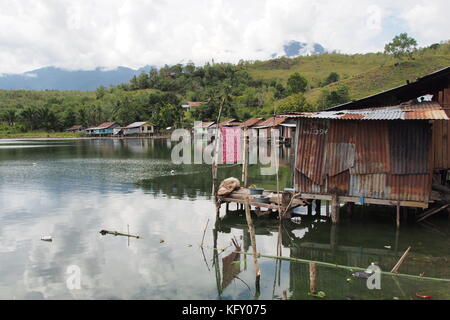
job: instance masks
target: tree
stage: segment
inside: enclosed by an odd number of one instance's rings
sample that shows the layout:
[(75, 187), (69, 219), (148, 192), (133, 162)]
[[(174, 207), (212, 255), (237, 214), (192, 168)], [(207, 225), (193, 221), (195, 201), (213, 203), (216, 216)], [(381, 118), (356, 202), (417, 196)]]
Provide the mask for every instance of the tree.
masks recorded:
[(72, 109), (68, 109), (64, 114), (63, 119), (63, 123), (65, 128), (68, 128), (76, 124), (76, 115), (75, 111), (71, 108)]
[(302, 112), (312, 111), (312, 106), (306, 100), (306, 99), (303, 94), (299, 93), (291, 95), (280, 102), (276, 107), (276, 112), (279, 113)]
[(32, 106), (31, 107), (27, 107), (20, 112), (20, 117), (21, 121), (25, 124), (25, 126), (32, 130), (34, 130), (38, 128), (39, 120), (37, 116), (37, 111), (36, 107)]
[(277, 99), (282, 99), (286, 97), (287, 96), (285, 87), (280, 83), (278, 83), (275, 85), (275, 89), (274, 98)]
[(101, 99), (105, 96), (106, 92), (106, 89), (103, 85), (98, 88), (97, 87), (96, 94), (96, 99)]
[(298, 72), (295, 72), (288, 78), (287, 83), (288, 89), (291, 94), (299, 93), (303, 93), (306, 91), (308, 83), (307, 79), (299, 74)]
[(405, 56), (411, 59), (414, 53), (417, 49), (417, 42), (413, 37), (409, 37), (407, 33), (402, 33), (399, 35), (395, 36), (391, 42), (385, 45), (385, 54), (392, 54), (398, 59), (402, 60)]
[(12, 109), (7, 109), (3, 112), (1, 121), (2, 120), (6, 122), (11, 126), (14, 125), (17, 119), (17, 115), (16, 110)]
[(339, 81), (340, 79), (340, 78), (339, 74), (335, 72), (331, 72), (324, 81), (319, 84), (320, 87), (323, 87), (335, 82)]
[(320, 109), (326, 109), (336, 105), (342, 104), (347, 102), (350, 101), (349, 91), (348, 87), (344, 86), (340, 86), (338, 89), (331, 91), (327, 90), (323, 90), (321, 94), (321, 96), (318, 103)]

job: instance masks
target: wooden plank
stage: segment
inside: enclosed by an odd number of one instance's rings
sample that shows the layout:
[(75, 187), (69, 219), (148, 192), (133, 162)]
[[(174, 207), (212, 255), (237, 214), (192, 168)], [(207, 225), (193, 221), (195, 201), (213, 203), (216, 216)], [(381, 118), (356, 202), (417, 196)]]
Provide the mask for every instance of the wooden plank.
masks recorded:
[(308, 200), (323, 200), (330, 201), (332, 200), (332, 196), (331, 195), (317, 194), (313, 194), (303, 193), (299, 196), (302, 198)]
[(438, 208), (432, 209), (419, 216), (417, 222), (419, 222), (441, 211), (449, 207), (450, 205), (450, 204), (446, 204)]

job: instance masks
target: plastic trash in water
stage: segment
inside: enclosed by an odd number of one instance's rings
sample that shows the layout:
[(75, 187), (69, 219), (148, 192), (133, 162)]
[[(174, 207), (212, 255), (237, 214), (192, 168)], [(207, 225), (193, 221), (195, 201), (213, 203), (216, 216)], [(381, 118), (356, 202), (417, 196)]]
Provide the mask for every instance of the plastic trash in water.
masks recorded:
[(291, 220), (293, 223), (300, 224), (302, 219), (300, 218), (302, 217), (296, 216), (295, 216), (291, 218)]
[(42, 241), (51, 242), (52, 242), (52, 236), (46, 235), (47, 236), (42, 236), (41, 239)]

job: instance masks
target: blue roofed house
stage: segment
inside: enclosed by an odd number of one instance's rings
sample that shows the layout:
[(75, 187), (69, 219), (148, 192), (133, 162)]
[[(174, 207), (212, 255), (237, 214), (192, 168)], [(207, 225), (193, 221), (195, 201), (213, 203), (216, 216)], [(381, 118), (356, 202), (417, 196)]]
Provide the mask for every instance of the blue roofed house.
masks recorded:
[(108, 135), (113, 135), (114, 133), (114, 129), (120, 127), (119, 123), (113, 122), (105, 122), (96, 127), (91, 127), (86, 129), (86, 133), (90, 135), (95, 135), (99, 136)]

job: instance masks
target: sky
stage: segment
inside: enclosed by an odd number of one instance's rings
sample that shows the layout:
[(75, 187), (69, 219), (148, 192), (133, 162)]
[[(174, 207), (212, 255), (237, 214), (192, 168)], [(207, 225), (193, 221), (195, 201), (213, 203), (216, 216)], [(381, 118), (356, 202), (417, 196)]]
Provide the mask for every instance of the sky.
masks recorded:
[(420, 47), (450, 39), (449, 0), (308, 0), (91, 0), (0, 0), (0, 73), (19, 73), (47, 66), (53, 66), (71, 70), (79, 69), (90, 70), (99, 67), (111, 68), (125, 66), (137, 69), (142, 66), (171, 64), (192, 62), (202, 64), (213, 59), (217, 62), (237, 62), (241, 59), (248, 60), (267, 60), (272, 54), (281, 52), (284, 44), (291, 40), (321, 43), (329, 52), (334, 50), (344, 53), (361, 53), (382, 51), (386, 43), (399, 33), (406, 32), (417, 40)]

